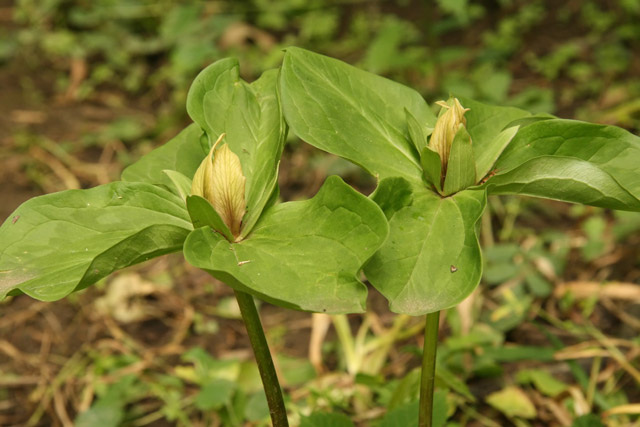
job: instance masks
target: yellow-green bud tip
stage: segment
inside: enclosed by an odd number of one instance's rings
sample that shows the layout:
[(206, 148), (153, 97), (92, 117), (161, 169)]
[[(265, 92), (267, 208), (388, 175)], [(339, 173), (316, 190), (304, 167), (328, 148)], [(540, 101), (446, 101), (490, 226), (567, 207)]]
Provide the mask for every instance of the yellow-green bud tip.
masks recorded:
[(456, 97), (448, 101), (450, 102), (440, 101), (436, 103), (446, 109), (439, 117), (436, 122), (429, 144), (431, 149), (437, 152), (440, 155), (443, 177), (446, 172), (451, 146), (457, 132), (458, 132), (460, 125), (466, 126), (466, 120), (464, 115), (469, 109), (463, 107)]
[(239, 237), (242, 219), (246, 210), (245, 195), (245, 185), (246, 179), (243, 174), (239, 157), (229, 149), (228, 144), (223, 144), (218, 147), (225, 135), (223, 133), (218, 139), (195, 173), (192, 184), (191, 195), (198, 195), (209, 201), (234, 236)]

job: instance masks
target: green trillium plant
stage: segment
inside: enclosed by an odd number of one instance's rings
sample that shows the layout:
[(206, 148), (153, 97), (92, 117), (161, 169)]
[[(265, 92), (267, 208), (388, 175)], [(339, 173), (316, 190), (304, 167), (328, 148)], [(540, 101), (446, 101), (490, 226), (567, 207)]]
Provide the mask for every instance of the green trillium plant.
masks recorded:
[[(419, 419), (420, 425), (430, 426), (439, 311), (457, 305), (477, 287), (483, 271), (477, 226), (490, 194), (522, 194), (610, 208), (640, 211), (640, 174), (636, 173), (640, 152), (640, 138), (618, 128), (531, 114), (516, 108), (484, 105), (469, 99), (451, 97), (431, 108), (415, 90), (332, 59), (297, 48), (288, 48), (281, 69), (268, 71), (250, 85), (240, 78), (237, 60), (223, 58), (198, 74), (188, 94), (187, 110), (193, 122), (173, 139), (124, 170), (122, 180), (86, 190), (70, 190), (34, 198), (20, 206), (0, 227), (0, 298), (21, 293), (43, 301), (53, 301), (91, 285), (115, 271), (167, 253), (182, 251), (186, 260), (234, 289), (260, 371), (274, 427), (288, 425), (280, 388), (253, 297), (287, 308), (321, 313), (352, 313), (365, 311), (367, 289), (360, 279), (360, 271), (388, 300), (394, 312), (426, 317)], [(360, 165), (379, 180), (370, 198), (359, 193), (335, 176), (329, 177), (315, 196), (305, 201), (278, 203), (278, 167), (288, 129), (303, 141)]]
[(482, 260), (477, 227), (489, 195), (520, 194), (617, 209), (640, 211), (640, 138), (619, 128), (557, 118), (550, 115), (534, 115), (516, 108), (485, 105), (468, 99), (452, 99), (439, 103), (440, 111), (437, 117), (419, 93), (402, 85), (335, 60), (298, 48), (290, 48), (286, 50), (280, 77), (280, 89), (285, 117), (293, 133), (312, 145), (358, 164), (378, 179), (378, 185), (371, 197), (384, 211), (390, 227), (389, 237), (364, 267), (366, 278), (389, 300), (391, 311), (412, 315), (427, 315), (420, 404), (420, 425), (431, 425), (431, 407), (439, 311), (457, 305), (477, 287), (482, 274)]
[(40, 300), (53, 301), (86, 287), (115, 271), (166, 253), (181, 251), (191, 264), (208, 272), (234, 289), (261, 373), (274, 426), (287, 426), (286, 412), (272, 361), (252, 296), (285, 307), (314, 312), (335, 313), (361, 312), (365, 310), (367, 290), (359, 278), (360, 267), (375, 253), (386, 237), (389, 229), (383, 213), (375, 203), (334, 176), (327, 179), (317, 194), (310, 200), (278, 204), (278, 167), (287, 132), (276, 87), (278, 70), (268, 71), (250, 85), (240, 79), (237, 60), (225, 59), (208, 66), (195, 80), (188, 95), (187, 110), (194, 122), (169, 142), (153, 151), (125, 170), (120, 181), (86, 190), (70, 190), (34, 198), (24, 203), (0, 227), (0, 297), (24, 293)]

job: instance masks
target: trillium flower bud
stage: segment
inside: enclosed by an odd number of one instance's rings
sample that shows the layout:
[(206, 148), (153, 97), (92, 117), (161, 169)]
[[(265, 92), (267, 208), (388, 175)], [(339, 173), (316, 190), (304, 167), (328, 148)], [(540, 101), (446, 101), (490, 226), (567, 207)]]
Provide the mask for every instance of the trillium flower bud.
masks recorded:
[(245, 185), (246, 179), (243, 173), (239, 157), (231, 151), (227, 144), (218, 146), (224, 137), (223, 133), (218, 139), (198, 168), (194, 176), (191, 189), (191, 195), (196, 195), (205, 198), (214, 208), (224, 223), (235, 237), (239, 237), (242, 219), (246, 211), (245, 192)]
[(446, 109), (439, 117), (436, 122), (430, 141), (429, 145), (431, 149), (439, 154), (441, 162), (442, 177), (446, 175), (450, 152), (452, 143), (461, 125), (466, 126), (466, 121), (464, 114), (470, 109), (465, 109), (456, 97), (448, 102), (440, 101), (436, 103)]

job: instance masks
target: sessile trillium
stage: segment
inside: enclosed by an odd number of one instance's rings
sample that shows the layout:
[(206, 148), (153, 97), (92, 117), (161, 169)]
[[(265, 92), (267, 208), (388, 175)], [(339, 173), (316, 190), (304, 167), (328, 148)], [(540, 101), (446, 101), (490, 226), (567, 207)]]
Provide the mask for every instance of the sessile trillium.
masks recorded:
[(434, 187), (441, 196), (449, 196), (476, 184), (476, 169), (471, 137), (467, 131), (465, 114), (470, 108), (464, 108), (457, 98), (453, 98), (446, 102), (442, 101), (437, 102), (442, 108), (430, 138), (429, 145), (423, 148), (421, 155), (421, 161), (425, 180)]
[(246, 179), (243, 174), (240, 160), (236, 154), (230, 149), (226, 143), (221, 143), (226, 135), (222, 133), (196, 171), (192, 183), (191, 196), (200, 196), (210, 203), (227, 229), (219, 231), (226, 236), (230, 233), (234, 241), (239, 241), (243, 217), (246, 211), (245, 190)]

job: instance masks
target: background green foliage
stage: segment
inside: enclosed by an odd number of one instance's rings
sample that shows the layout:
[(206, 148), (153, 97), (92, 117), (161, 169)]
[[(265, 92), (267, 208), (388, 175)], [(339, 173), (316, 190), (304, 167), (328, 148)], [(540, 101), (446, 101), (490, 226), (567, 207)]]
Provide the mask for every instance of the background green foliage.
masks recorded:
[[(225, 56), (237, 56), (243, 78), (248, 81), (281, 63), (283, 48), (295, 45), (326, 54), (416, 88), (429, 102), (454, 95), (623, 127), (638, 135), (640, 123), (640, 1), (464, 0), (411, 1), (317, 0), (178, 1), (174, 0), (0, 0), (0, 145), (0, 220), (8, 216), (21, 202), (34, 195), (70, 188), (86, 188), (118, 179), (123, 168), (173, 136), (188, 123), (185, 107), (187, 90), (195, 75), (208, 64)], [(638, 330), (640, 220), (637, 214), (502, 196), (491, 199), (479, 233), (486, 261), (483, 282), (474, 300), (446, 313), (438, 362), (437, 425), (631, 425), (638, 420), (620, 405), (639, 401)], [(269, 416), (229, 290), (171, 256), (122, 273), (85, 292), (48, 305), (20, 295), (0, 305), (0, 424), (28, 425), (72, 424), (130, 425), (181, 424), (264, 425)], [(373, 294), (369, 302), (373, 310), (365, 316), (338, 317), (322, 345), (325, 375), (318, 375), (307, 358), (310, 315), (285, 311), (263, 304), (262, 312), (282, 375), (293, 423), (303, 425), (408, 425), (416, 410), (421, 320), (389, 314), (384, 299)], [(365, 192), (374, 184), (353, 166), (290, 139), (281, 165), (280, 182), (283, 200), (312, 197), (327, 174), (339, 173)], [(314, 410), (334, 413), (308, 416)]]

